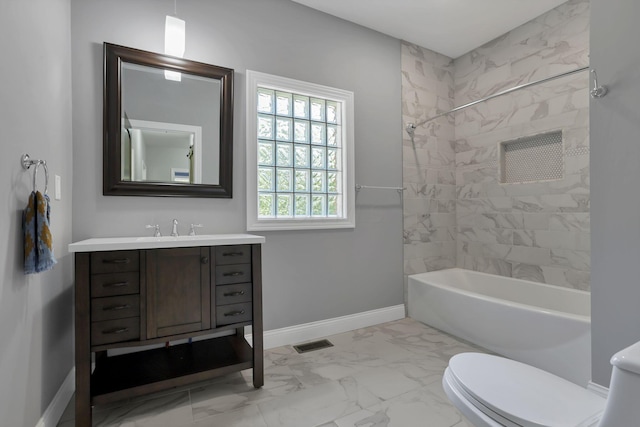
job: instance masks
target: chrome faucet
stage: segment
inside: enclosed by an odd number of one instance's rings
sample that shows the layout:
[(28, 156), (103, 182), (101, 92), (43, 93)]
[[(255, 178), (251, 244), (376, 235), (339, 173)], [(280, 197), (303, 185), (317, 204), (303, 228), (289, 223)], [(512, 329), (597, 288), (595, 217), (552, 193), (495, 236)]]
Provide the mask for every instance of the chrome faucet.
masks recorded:
[(177, 219), (173, 219), (172, 224), (172, 230), (170, 235), (174, 237), (179, 236), (178, 229), (178, 221)]
[(189, 236), (196, 236), (196, 228), (201, 228), (204, 226), (201, 224), (191, 224), (190, 227)]
[(156, 225), (146, 225), (146, 227), (144, 228), (150, 229), (154, 229), (154, 237), (161, 237), (160, 228), (158, 224), (154, 224)]

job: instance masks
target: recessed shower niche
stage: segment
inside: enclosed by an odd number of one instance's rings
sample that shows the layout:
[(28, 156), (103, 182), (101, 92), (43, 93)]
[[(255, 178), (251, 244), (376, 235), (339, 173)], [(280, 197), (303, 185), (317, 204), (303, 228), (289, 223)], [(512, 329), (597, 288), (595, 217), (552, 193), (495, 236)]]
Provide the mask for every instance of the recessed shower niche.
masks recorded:
[(516, 139), (500, 143), (500, 183), (519, 183), (563, 179), (564, 173), (562, 131), (559, 130)]

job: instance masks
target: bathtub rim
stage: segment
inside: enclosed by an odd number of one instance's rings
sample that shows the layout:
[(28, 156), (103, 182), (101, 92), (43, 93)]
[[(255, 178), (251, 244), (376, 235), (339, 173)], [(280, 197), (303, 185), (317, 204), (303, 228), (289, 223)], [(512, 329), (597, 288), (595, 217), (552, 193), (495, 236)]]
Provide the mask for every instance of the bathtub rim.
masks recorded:
[(408, 291), (410, 292), (409, 280), (420, 282), (439, 289), (497, 304), (503, 304), (527, 310), (554, 316), (563, 317), (578, 321), (591, 323), (591, 316), (571, 313), (563, 311), (540, 307), (535, 305), (526, 304), (506, 299), (489, 296), (478, 292), (474, 292), (448, 285), (420, 280), (418, 278), (424, 276), (449, 271), (460, 271), (464, 274), (469, 273), (492, 277), (498, 277), (523, 283), (531, 284), (549, 289), (558, 290), (565, 292), (582, 295), (588, 295), (590, 301), (590, 292), (582, 290), (570, 288), (565, 288), (554, 285), (494, 274), (487, 273), (456, 267), (408, 275)]

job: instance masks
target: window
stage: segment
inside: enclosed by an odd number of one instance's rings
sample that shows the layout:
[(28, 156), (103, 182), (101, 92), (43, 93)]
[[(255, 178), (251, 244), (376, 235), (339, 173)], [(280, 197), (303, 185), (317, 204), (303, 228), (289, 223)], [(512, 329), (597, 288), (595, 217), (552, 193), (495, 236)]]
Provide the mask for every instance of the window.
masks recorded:
[(353, 93), (342, 90), (247, 70), (247, 230), (275, 230), (337, 228), (355, 228), (353, 162)]

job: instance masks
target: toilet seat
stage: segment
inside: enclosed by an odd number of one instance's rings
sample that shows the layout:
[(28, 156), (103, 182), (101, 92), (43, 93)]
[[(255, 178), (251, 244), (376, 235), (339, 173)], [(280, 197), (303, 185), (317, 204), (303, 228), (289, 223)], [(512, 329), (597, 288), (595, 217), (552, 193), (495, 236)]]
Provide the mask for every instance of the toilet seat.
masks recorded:
[(454, 356), (450, 361), (444, 379), (448, 386), (455, 390), (465, 405), (471, 405), (491, 419), (504, 426), (542, 427), (559, 426), (584, 427), (597, 425), (605, 406), (606, 400), (575, 384), (547, 372), (522, 363), (496, 356), (477, 353), (464, 353)]

